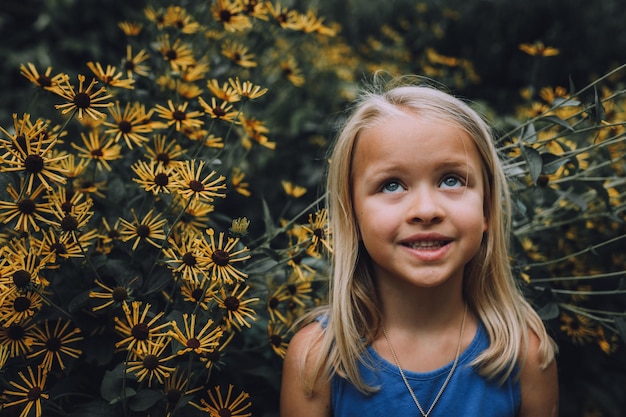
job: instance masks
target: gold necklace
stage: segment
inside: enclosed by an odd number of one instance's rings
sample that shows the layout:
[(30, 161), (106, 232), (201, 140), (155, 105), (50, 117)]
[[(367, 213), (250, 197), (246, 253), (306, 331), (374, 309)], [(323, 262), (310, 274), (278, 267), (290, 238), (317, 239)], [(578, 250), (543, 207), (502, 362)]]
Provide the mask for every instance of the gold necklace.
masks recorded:
[(412, 398), (423, 417), (428, 417), (443, 393), (453, 374), (457, 366), (460, 354), (462, 343), (462, 337), (464, 332), (467, 310), (467, 305), (466, 303), (464, 310), (458, 344), (455, 358), (452, 366), (445, 380), (433, 402), (427, 412), (424, 411), (415, 394), (408, 381), (386, 331), (383, 325), (382, 328), (383, 333), (396, 365), (407, 388)]

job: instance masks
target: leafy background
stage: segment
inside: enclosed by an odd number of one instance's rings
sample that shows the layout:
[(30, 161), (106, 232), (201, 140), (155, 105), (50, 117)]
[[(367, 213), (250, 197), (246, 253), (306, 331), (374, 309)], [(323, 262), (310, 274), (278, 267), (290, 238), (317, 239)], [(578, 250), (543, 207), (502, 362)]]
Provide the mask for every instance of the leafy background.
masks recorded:
[[(252, 329), (243, 329), (229, 348), (221, 369), (212, 373), (203, 390), (231, 383), (251, 394), (253, 415), (276, 415), (281, 362), (268, 343), (266, 305), (272, 290), (288, 280), (288, 273), (282, 267), (292, 236), (281, 232), (281, 218), (305, 224), (320, 195), (327, 147), (359, 82), (380, 68), (392, 74), (424, 74), (447, 85), (452, 91), (471, 100), (491, 119), (499, 134), (499, 143), (506, 156), (517, 209), (512, 259), (523, 287), (546, 321), (560, 347), (561, 416), (621, 416), (626, 408), (625, 316), (624, 191), (624, 71), (609, 72), (625, 63), (626, 33), (622, 28), (626, 12), (619, 1), (587, 2), (581, 0), (507, 1), (410, 1), (366, 2), (350, 0), (340, 2), (320, 0), (303, 4), (285, 1), (280, 3), (303, 13), (310, 9), (341, 30), (334, 38), (294, 32), (284, 36), (299, 62), (306, 83), (298, 87), (274, 78), (262, 67), (278, 59), (270, 53), (278, 34), (264, 26), (254, 33), (255, 52), (263, 64), (249, 74), (270, 90), (257, 109), (270, 128), (270, 140), (276, 142), (276, 150), (255, 148), (244, 164), (252, 195), (248, 198), (234, 193), (221, 203), (211, 224), (227, 230), (230, 220), (244, 216), (251, 220), (250, 234), (242, 240), (255, 254), (258, 268), (248, 267), (254, 294), (261, 299), (255, 308), (258, 319)], [(0, 126), (10, 128), (12, 113), (32, 112), (35, 117), (60, 117), (45, 99), (29, 107), (34, 90), (19, 72), (19, 65), (28, 62), (72, 74), (86, 73), (86, 61), (119, 64), (128, 40), (116, 25), (121, 20), (142, 20), (144, 6), (163, 7), (176, 4), (186, 8), (197, 20), (208, 21), (203, 2), (118, 2), (99, 0), (25, 0), (0, 4), (1, 65)], [(74, 401), (75, 407), (62, 399), (70, 389), (78, 389), (59, 378), (48, 388), (59, 407), (44, 404), (45, 415), (71, 415), (120, 412), (106, 394), (96, 402)], [(84, 394), (100, 398), (100, 390), (112, 380), (104, 378), (121, 361), (116, 356), (106, 363), (93, 364), (94, 347), (84, 342), (85, 362), (104, 383), (85, 386)], [(310, 304), (323, 294), (324, 262), (310, 256), (307, 261), (320, 272), (311, 281), (314, 292), (305, 301)], [(558, 56), (531, 56), (519, 50), (519, 45), (538, 41), (559, 49)], [(280, 184), (283, 179), (307, 188), (307, 194), (297, 199), (285, 194)], [(566, 99), (549, 100), (539, 94), (546, 86), (554, 90), (560, 86), (566, 90)], [(8, 361), (2, 375), (7, 383), (24, 364), (16, 359)], [(80, 381), (80, 368), (73, 367), (65, 381)], [(6, 407), (1, 415), (19, 415), (20, 407)], [(164, 100), (156, 95), (143, 98), (151, 106)], [(199, 412), (187, 406), (184, 413)]]

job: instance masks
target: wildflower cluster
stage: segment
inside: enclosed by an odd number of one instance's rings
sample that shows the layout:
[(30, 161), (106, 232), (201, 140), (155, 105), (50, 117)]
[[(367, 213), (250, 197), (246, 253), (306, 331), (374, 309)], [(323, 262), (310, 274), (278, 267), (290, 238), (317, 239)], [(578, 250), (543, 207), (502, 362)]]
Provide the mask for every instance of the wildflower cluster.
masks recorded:
[[(7, 382), (0, 392), (0, 406), (23, 417), (82, 412), (91, 415), (216, 415), (251, 416), (253, 404), (244, 375), (230, 363), (240, 361), (247, 347), (246, 331), (260, 344), (259, 362), (284, 357), (290, 325), (299, 311), (312, 303), (312, 283), (318, 269), (308, 266), (329, 249), (324, 214), (319, 212), (311, 229), (296, 222), (317, 206), (315, 202), (285, 224), (273, 226), (269, 217), (266, 231), (252, 241), (249, 229), (262, 218), (254, 210), (233, 210), (227, 203), (245, 206), (255, 191), (245, 176), (265, 163), (277, 146), (265, 117), (273, 88), (288, 91), (302, 86), (307, 82), (289, 45), (306, 38), (315, 43), (336, 33), (312, 10), (300, 11), (269, 2), (238, 0), (217, 0), (193, 10), (177, 6), (148, 6), (140, 19), (118, 24), (128, 38), (119, 64), (88, 61), (84, 73), (73, 75), (28, 63), (21, 66), (21, 74), (33, 84), (39, 100), (50, 100), (50, 114), (14, 113), (12, 126), (0, 127), (0, 221), (3, 225), (0, 249), (0, 366)], [(62, 381), (70, 390), (64, 396), (77, 398), (68, 402), (50, 395)], [(306, 188), (294, 185), (284, 193), (292, 201), (304, 195)], [(287, 249), (270, 248), (271, 242), (286, 234)]]

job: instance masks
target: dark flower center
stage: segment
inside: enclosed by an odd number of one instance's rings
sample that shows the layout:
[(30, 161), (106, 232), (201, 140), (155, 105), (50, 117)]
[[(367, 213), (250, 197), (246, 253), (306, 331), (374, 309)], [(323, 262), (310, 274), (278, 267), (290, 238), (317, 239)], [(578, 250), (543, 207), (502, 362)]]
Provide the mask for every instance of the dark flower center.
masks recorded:
[(135, 68), (135, 63), (133, 61), (129, 60), (125, 62), (124, 67), (127, 70), (133, 71)]
[(315, 236), (319, 239), (323, 239), (325, 235), (324, 232), (324, 230), (320, 228), (317, 228), (313, 230), (314, 237)]
[(278, 335), (272, 334), (269, 338), (270, 343), (276, 347), (279, 347), (282, 343), (282, 337)]
[(38, 400), (42, 392), (42, 390), (38, 387), (33, 387), (29, 389), (27, 395), (27, 399), (30, 401), (34, 401)]
[(195, 180), (191, 180), (189, 183), (189, 188), (194, 192), (200, 192), (204, 190), (204, 186), (202, 183), (202, 182)]
[(119, 237), (120, 235), (118, 231), (116, 230), (109, 230), (107, 234), (108, 237), (114, 239)]
[(17, 205), (18, 209), (22, 214), (27, 215), (31, 215), (35, 212), (36, 208), (36, 205), (34, 201), (30, 199), (22, 199)]
[(191, 297), (197, 302), (201, 300), (202, 300), (204, 293), (203, 289), (201, 288), (195, 288), (191, 293)]
[(232, 15), (230, 11), (226, 10), (221, 10), (219, 14), (219, 17), (221, 21), (227, 23), (231, 21)]
[(177, 57), (177, 53), (175, 50), (171, 49), (167, 51), (166, 51), (164, 55), (167, 60), (175, 60)]
[(293, 284), (288, 284), (286, 287), (286, 288), (291, 295), (293, 295), (297, 294), (297, 286)]
[(61, 220), (60, 225), (63, 230), (67, 232), (74, 231), (78, 228), (79, 223), (75, 216), (69, 215), (67, 215)]
[(89, 95), (88, 94), (83, 92), (80, 92), (75, 95), (73, 102), (76, 106), (77, 108), (81, 109), (85, 109), (89, 108), (91, 103), (91, 99)]
[(131, 132), (132, 128), (132, 124), (129, 122), (125, 120), (123, 120), (119, 122), (118, 127), (121, 132), (126, 134)]
[(232, 412), (230, 409), (226, 408), (221, 408), (218, 412), (218, 416), (221, 417), (230, 417), (232, 416)]
[(13, 307), (16, 312), (23, 312), (27, 310), (31, 307), (31, 300), (27, 297), (23, 296), (19, 296), (14, 300)]
[(101, 158), (104, 154), (102, 150), (100, 149), (93, 149), (91, 152), (92, 157), (97, 158)]
[(156, 156), (156, 160), (162, 163), (163, 163), (163, 165), (167, 166), (170, 160), (170, 158), (168, 154), (166, 153), (160, 153)]
[(49, 87), (52, 85), (52, 81), (50, 77), (44, 75), (40, 75), (37, 79), (37, 83), (42, 87)]
[(42, 171), (44, 167), (44, 159), (39, 155), (32, 154), (27, 156), (24, 161), (24, 165), (25, 171), (32, 173), (38, 173)]
[(67, 250), (64, 244), (58, 242), (53, 244), (52, 244), (50, 248), (51, 250), (52, 251), (57, 254), (67, 254)]
[(187, 340), (186, 345), (188, 348), (195, 349), (199, 348), (200, 346), (201, 345), (199, 340), (195, 338), (190, 338), (192, 339)]
[(143, 360), (143, 364), (144, 368), (149, 369), (147, 370), (153, 371), (158, 368), (159, 364), (159, 359), (156, 355), (149, 354), (148, 356), (147, 354)]
[(61, 207), (62, 211), (66, 213), (69, 213), (74, 206), (74, 205), (71, 201), (67, 201), (63, 203), (62, 202)]
[(18, 270), (13, 273), (13, 282), (16, 287), (21, 288), (25, 288), (30, 283), (31, 279), (31, 275), (28, 271), (24, 270)]
[(54, 352), (58, 351), (62, 346), (62, 344), (61, 340), (57, 337), (51, 337), (46, 341), (45, 345), (47, 350)]
[(131, 330), (131, 334), (135, 339), (143, 341), (143, 340), (147, 340), (149, 336), (149, 327), (144, 323), (139, 323), (135, 325), (134, 325), (132, 329)]
[(230, 257), (229, 253), (225, 251), (221, 250), (218, 249), (213, 252), (211, 256), (213, 262), (219, 266), (224, 266), (228, 265)]
[(223, 118), (226, 114), (225, 110), (222, 108), (218, 106), (219, 107), (214, 107), (212, 110), (216, 117), (221, 118)]
[(183, 255), (182, 260), (185, 265), (192, 267), (196, 265), (197, 261), (196, 262), (196, 257), (190, 252), (188, 252)]
[(268, 305), (270, 309), (276, 309), (278, 306), (280, 302), (280, 301), (277, 297), (273, 297), (268, 301)]
[(231, 311), (236, 311), (238, 310), (240, 305), (240, 301), (237, 297), (233, 296), (229, 296), (224, 299), (224, 304), (227, 309)]
[(177, 121), (184, 121), (186, 118), (186, 113), (182, 111), (178, 110), (175, 110), (172, 114), (172, 118)]
[(142, 238), (146, 238), (150, 236), (151, 230), (149, 226), (147, 225), (139, 225), (136, 229), (136, 233), (138, 237)]
[(116, 302), (120, 302), (125, 301), (128, 297), (128, 293), (126, 289), (126, 288), (119, 286), (115, 288), (114, 288), (112, 292), (112, 299)]
[(25, 333), (25, 329), (20, 325), (12, 324), (7, 330), (7, 335), (10, 340), (12, 340), (16, 341), (20, 340), (24, 337)]
[(154, 183), (158, 186), (163, 187), (167, 186), (169, 182), (169, 178), (167, 174), (163, 173), (160, 173), (154, 176)]
[(175, 404), (178, 402), (182, 395), (182, 391), (177, 389), (171, 389), (166, 392), (166, 396), (167, 402), (171, 404)]

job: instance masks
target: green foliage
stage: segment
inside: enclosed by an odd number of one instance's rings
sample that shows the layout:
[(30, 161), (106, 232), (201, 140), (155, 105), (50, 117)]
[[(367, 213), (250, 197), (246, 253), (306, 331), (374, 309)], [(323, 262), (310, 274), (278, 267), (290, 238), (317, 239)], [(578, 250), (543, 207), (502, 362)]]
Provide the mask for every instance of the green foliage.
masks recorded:
[[(593, 6), (556, 0), (520, 3), (407, 1), (375, 2), (315, 2), (321, 21), (313, 8), (298, 9), (295, 2), (283, 2), (286, 21), (265, 12), (266, 19), (240, 11), (232, 12), (251, 23), (231, 30), (212, 13), (217, 1), (151, 4), (154, 15), (146, 14), (143, 4), (125, 3), (112, 8), (103, 1), (28, 0), (0, 5), (0, 32), (15, 34), (0, 74), (8, 81), (0, 108), (0, 219), (3, 223), (0, 257), (0, 361), (4, 391), (30, 384), (34, 400), (14, 404), (21, 397), (6, 394), (4, 413), (56, 416), (209, 415), (217, 397), (241, 401), (240, 415), (277, 415), (281, 364), (291, 324), (304, 310), (323, 301), (327, 266), (325, 245), (329, 236), (321, 203), (327, 150), (347, 103), (354, 97), (362, 79), (378, 71), (426, 76), (467, 97), (483, 99), (472, 103), (493, 123), (515, 203), (511, 258), (520, 286), (545, 321), (560, 347), (561, 416), (619, 416), (624, 407), (626, 320), (625, 194), (626, 190), (624, 70), (607, 39), (621, 16), (616, 1)], [(87, 74), (86, 86), (94, 75), (85, 63), (91, 61), (114, 66), (124, 82), (127, 44), (149, 54), (147, 75), (132, 74), (132, 90), (99, 81), (92, 94), (104, 85), (105, 104), (119, 101), (121, 110), (138, 103), (146, 130), (135, 143), (105, 130), (123, 130), (108, 107), (95, 108), (111, 126), (105, 127), (72, 111), (64, 115), (54, 105), (77, 103), (68, 85), (78, 91), (77, 74)], [(236, 79), (269, 90), (257, 98), (227, 103), (219, 92), (208, 90), (207, 81), (234, 87)], [(155, 136), (161, 134), (172, 160), (169, 191), (145, 191), (165, 169), (155, 154)], [(47, 90), (29, 84), (18, 68), (32, 61), (41, 74), (51, 65), (59, 85)], [(185, 65), (159, 49), (167, 33), (171, 52), (176, 39), (188, 46), (193, 59)], [(205, 349), (192, 353), (175, 334), (176, 326), (183, 334), (188, 324), (200, 340), (205, 335)], [(67, 349), (46, 363), (46, 332), (56, 335)], [(155, 329), (142, 350), (129, 345), (134, 337), (146, 324)], [(140, 34), (127, 37), (117, 26), (120, 21), (143, 23)], [(52, 176), (26, 166), (28, 155), (39, 154)], [(137, 226), (149, 212), (154, 215), (149, 243)], [(25, 199), (45, 209), (28, 224)], [(32, 306), (25, 315), (14, 309), (17, 296), (27, 298)], [(213, 97), (222, 110), (233, 105), (231, 117), (216, 117)], [(249, 50), (224, 54), (228, 42), (238, 42)], [(131, 369), (136, 365), (163, 371), (150, 377)], [(190, 181), (202, 182), (211, 195), (195, 194)], [(51, 202), (66, 203), (73, 198), (70, 211), (56, 210)], [(160, 14), (188, 18), (185, 23), (158, 19)], [(95, 133), (103, 141), (95, 146), (82, 140)], [(69, 215), (81, 225), (76, 231), (63, 222)], [(19, 285), (21, 270), (29, 273), (28, 285)], [(104, 153), (111, 170), (105, 168), (98, 154)], [(20, 144), (24, 139), (33, 146), (27, 153)], [(254, 121), (244, 129), (239, 116)], [(53, 187), (37, 189), (43, 178)], [(75, 162), (60, 165), (56, 156)], [(241, 321), (232, 314), (241, 305)], [(188, 71), (200, 66), (197, 79)], [(193, 86), (207, 104), (198, 102)], [(157, 356), (163, 368), (153, 366)]]

